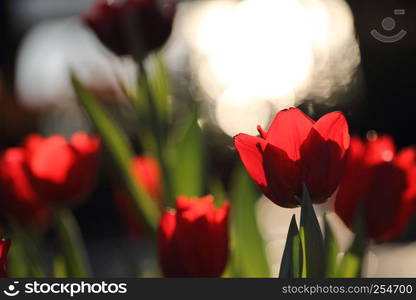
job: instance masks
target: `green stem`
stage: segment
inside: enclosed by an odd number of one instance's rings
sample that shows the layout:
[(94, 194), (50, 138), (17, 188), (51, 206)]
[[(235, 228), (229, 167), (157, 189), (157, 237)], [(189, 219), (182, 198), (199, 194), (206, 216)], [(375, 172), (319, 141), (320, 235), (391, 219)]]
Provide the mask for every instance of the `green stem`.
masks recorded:
[(62, 208), (57, 215), (56, 233), (58, 238), (60, 250), (65, 262), (66, 273), (68, 277), (81, 278), (90, 276), (91, 272), (86, 250), (79, 227), (71, 211), (67, 209)]
[(147, 72), (145, 68), (142, 60), (138, 60), (139, 76), (139, 86), (143, 87), (146, 99), (148, 103), (149, 113), (151, 117), (150, 122), (155, 139), (156, 145), (156, 154), (160, 164), (162, 170), (162, 174), (163, 178), (165, 199), (167, 205), (171, 207), (174, 203), (174, 198), (171, 180), (169, 175), (170, 173), (165, 155), (165, 143), (167, 134), (164, 132), (160, 117), (157, 109), (155, 100), (149, 84)]

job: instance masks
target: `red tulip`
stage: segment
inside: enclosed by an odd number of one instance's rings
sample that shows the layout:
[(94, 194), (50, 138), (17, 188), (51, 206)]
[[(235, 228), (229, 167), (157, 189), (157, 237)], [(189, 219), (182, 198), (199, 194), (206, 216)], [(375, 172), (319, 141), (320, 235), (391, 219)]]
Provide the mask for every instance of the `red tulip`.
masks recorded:
[(0, 201), (1, 211), (6, 214), (12, 216), (21, 222), (28, 224), (37, 228), (44, 228), (49, 224), (51, 217), (51, 210), (49, 205), (41, 197), (35, 185), (35, 181), (31, 173), (27, 164), (27, 157), (25, 149), (16, 147), (7, 150), (0, 156)]
[(295, 195), (300, 197), (303, 183), (305, 183), (314, 203), (321, 203), (331, 196), (337, 188), (344, 169), (346, 154), (350, 140), (347, 123), (342, 113), (338, 112), (333, 112), (325, 115), (316, 122), (312, 120), (299, 109), (293, 108), (278, 112), (267, 132), (258, 126), (260, 137), (256, 137), (245, 134), (238, 134), (234, 139), (234, 144), (250, 176), (268, 198), (280, 206), (291, 208), (298, 206)]
[(27, 153), (27, 164), (31, 174), (35, 178), (38, 189), (44, 199), (48, 199), (55, 203), (73, 204), (90, 192), (94, 184), (98, 161), (98, 153), (100, 146), (100, 142), (98, 137), (88, 136), (86, 133), (80, 132), (73, 135), (69, 141), (60, 135), (54, 135), (46, 138), (36, 135), (29, 136), (25, 142), (25, 146)]
[[(147, 156), (138, 156), (134, 158), (132, 166), (136, 179), (143, 187), (147, 192), (151, 198), (159, 204), (162, 198), (163, 191), (160, 168), (158, 162), (153, 157)], [(121, 191), (117, 191), (115, 194), (115, 201), (116, 207), (122, 217), (122, 222), (124, 223), (125, 227), (132, 237), (139, 238), (143, 235), (143, 227), (139, 219), (132, 206), (131, 200), (127, 194)]]
[(10, 246), (11, 243), (9, 239), (4, 239), (4, 238), (0, 240), (0, 277), (3, 278), (8, 277), (8, 261), (7, 263), (8, 254)]
[(112, 1), (114, 2), (103, 1), (97, 2), (90, 12), (83, 17), (84, 21), (94, 32), (104, 45), (114, 52), (119, 55), (135, 54), (138, 50), (142, 53), (143, 57), (149, 52), (160, 48), (166, 41), (171, 33), (173, 20), (175, 14), (176, 2), (172, 0), (166, 0), (162, 7), (157, 0), (125, 0), (123, 1)]
[(177, 198), (176, 206), (176, 210), (168, 210), (162, 216), (160, 223), (158, 239), (159, 254), (159, 258), (162, 270), (165, 276), (170, 277), (217, 277), (221, 276), (225, 268), (228, 257), (228, 219), (230, 206), (228, 202), (224, 204), (221, 208), (215, 208), (213, 196), (207, 196), (200, 198), (189, 198), (185, 196), (181, 196)]
[(393, 140), (388, 135), (379, 137), (372, 137), (366, 144), (357, 138), (352, 138), (350, 151), (347, 161), (347, 168), (335, 200), (335, 210), (347, 226), (352, 228), (355, 216), (359, 207), (363, 208), (367, 234), (376, 241), (389, 241), (399, 236), (408, 223), (414, 212), (416, 200), (416, 152), (414, 148), (408, 148), (396, 153)]
[(91, 190), (94, 183), (98, 160), (98, 151), (101, 143), (97, 137), (91, 137), (81, 132), (73, 135), (69, 142), (62, 136), (56, 135), (46, 138), (36, 135), (31, 135), (27, 137), (22, 147), (9, 148), (0, 156), (0, 167), (1, 205), (4, 211), (22, 222), (32, 224), (39, 228), (48, 225), (51, 214), (50, 204), (75, 204)]

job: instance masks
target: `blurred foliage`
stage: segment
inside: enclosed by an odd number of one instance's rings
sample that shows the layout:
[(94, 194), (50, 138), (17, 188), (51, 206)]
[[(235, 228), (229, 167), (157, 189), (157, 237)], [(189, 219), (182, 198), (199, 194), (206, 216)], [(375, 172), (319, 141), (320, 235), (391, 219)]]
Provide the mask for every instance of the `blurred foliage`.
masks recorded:
[(57, 276), (66, 276), (76, 278), (91, 277), (91, 272), (86, 250), (83, 241), (81, 233), (76, 221), (73, 216), (71, 211), (62, 208), (57, 216), (57, 223), (56, 228), (60, 251), (54, 262), (55, 271)]
[(204, 144), (202, 132), (198, 124), (198, 112), (195, 107), (178, 126), (173, 133), (169, 146), (171, 170), (171, 176), (173, 184), (173, 192), (175, 196), (184, 195), (192, 197), (199, 197), (203, 195), (204, 191), (205, 174), (204, 163), (205, 161)]
[(264, 247), (264, 242), (260, 234), (257, 223), (256, 214), (256, 201), (259, 197), (259, 192), (244, 168), (239, 163), (232, 178), (231, 193), (232, 204), (231, 209), (231, 246), (232, 272), (235, 277), (269, 277), (270, 273)]
[(153, 230), (157, 229), (159, 214), (160, 214), (156, 204), (145, 191), (141, 185), (136, 179), (132, 171), (131, 163), (134, 156), (134, 152), (130, 143), (120, 128), (88, 90), (81, 84), (74, 74), (72, 74), (72, 82), (80, 103), (85, 109), (100, 134), (103, 142), (107, 148), (118, 170), (122, 177), (127, 189), (131, 196), (133, 207), (136, 209), (138, 217), (140, 214), (146, 222)]

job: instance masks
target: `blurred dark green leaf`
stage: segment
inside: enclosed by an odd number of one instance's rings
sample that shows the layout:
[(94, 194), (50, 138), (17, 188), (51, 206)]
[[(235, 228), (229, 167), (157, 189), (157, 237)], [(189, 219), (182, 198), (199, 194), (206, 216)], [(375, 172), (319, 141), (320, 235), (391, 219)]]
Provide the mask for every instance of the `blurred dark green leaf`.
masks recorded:
[(279, 274), (279, 278), (300, 278), (302, 271), (302, 264), (303, 254), (298, 227), (296, 221), (295, 215), (293, 215), (291, 221), (288, 232), (285, 246), (282, 258), (281, 263)]
[(264, 242), (260, 234), (257, 223), (256, 214), (256, 203), (259, 196), (258, 190), (242, 165), (238, 163), (238, 166), (234, 173), (231, 185), (231, 197), (232, 201), (231, 212), (231, 231), (233, 270), (234, 275), (238, 277), (269, 277), (270, 273), (264, 246)]
[(33, 277), (37, 278), (46, 276), (40, 264), (40, 259), (39, 244), (41, 244), (41, 240), (38, 232), (32, 231), (31, 228), (24, 228), (17, 223), (10, 220), (9, 224), (11, 225), (11, 246), (8, 257), (9, 267), (9, 277)]
[(214, 177), (210, 179), (209, 185), (209, 189), (210, 193), (214, 198), (216, 206), (219, 207), (223, 204), (223, 202), (227, 200), (227, 197), (224, 186), (219, 177)]
[(309, 193), (305, 185), (303, 185), (303, 190), (301, 202), (301, 211), (300, 230), (303, 252), (303, 264), (302, 277), (313, 278), (324, 278), (325, 274), (325, 253), (323, 237), (312, 203)]
[(11, 249), (10, 247), (8, 258), (8, 271), (10, 277), (15, 277), (19, 278), (24, 277), (30, 277), (31, 273), (29, 267), (29, 263), (24, 253), (24, 247), (21, 242), (17, 235), (13, 235), (12, 238)]
[(131, 196), (134, 207), (139, 215), (142, 215), (144, 219), (151, 228), (156, 230), (158, 223), (160, 213), (155, 202), (149, 196), (140, 184), (135, 178), (131, 167), (131, 163), (134, 153), (129, 142), (119, 127), (110, 116), (102, 107), (88, 90), (83, 87), (74, 74), (71, 75), (72, 82), (79, 101), (86, 111), (97, 128), (103, 142), (108, 149), (116, 165)]
[(74, 278), (91, 277), (91, 272), (86, 250), (83, 241), (81, 233), (77, 223), (73, 216), (71, 211), (62, 208), (57, 215), (57, 225), (56, 223), (57, 236), (59, 243), (60, 254), (62, 256), (65, 266), (65, 274), (69, 277)]
[(170, 121), (171, 113), (171, 93), (169, 79), (169, 75), (164, 62), (162, 55), (159, 53), (156, 54), (152, 55), (152, 60), (154, 65), (153, 72), (149, 73), (149, 84), (154, 100), (156, 104), (156, 108), (159, 118), (165, 131)]
[(66, 262), (64, 256), (60, 254), (58, 254), (54, 256), (53, 261), (54, 277), (57, 278), (64, 278), (69, 277), (66, 266)]

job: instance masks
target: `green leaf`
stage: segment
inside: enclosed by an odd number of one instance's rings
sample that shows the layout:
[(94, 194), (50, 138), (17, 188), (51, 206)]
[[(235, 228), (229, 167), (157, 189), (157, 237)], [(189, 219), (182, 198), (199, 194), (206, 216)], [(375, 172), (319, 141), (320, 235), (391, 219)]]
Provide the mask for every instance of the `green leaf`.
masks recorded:
[(221, 180), (219, 177), (212, 177), (209, 183), (209, 190), (211, 195), (213, 195), (215, 202), (215, 203), (219, 208), (223, 203), (223, 202), (227, 200), (225, 189)]
[(169, 75), (166, 66), (164, 62), (163, 57), (160, 53), (156, 54), (152, 55), (152, 60), (154, 67), (152, 73), (148, 73), (149, 81), (149, 85), (154, 99), (156, 103), (156, 109), (159, 116), (159, 119), (166, 130), (166, 126), (169, 124), (171, 113), (171, 92), (170, 88)]
[(74, 278), (90, 277), (91, 273), (88, 258), (79, 227), (71, 212), (65, 209), (61, 209), (57, 216), (57, 223), (56, 227), (59, 246), (65, 265), (65, 272), (67, 276)]
[(59, 255), (55, 255), (53, 261), (54, 277), (57, 278), (65, 278), (69, 276), (67, 272), (66, 264), (65, 259), (63, 256), (64, 255), (57, 254)]
[(23, 277), (30, 277), (31, 273), (30, 271), (29, 264), (25, 255), (24, 248), (20, 239), (16, 235), (12, 235), (12, 241), (11, 246), (8, 257), (8, 268), (9, 276), (12, 277), (22, 278)]
[(205, 171), (204, 160), (205, 162), (204, 142), (202, 132), (197, 122), (198, 114), (197, 109), (193, 109), (182, 123), (178, 127), (174, 133), (169, 147), (172, 173), (170, 178), (171, 178), (173, 185), (174, 196), (183, 195), (199, 197), (204, 193)]
[(326, 262), (325, 260), (326, 272), (326, 277), (331, 278), (336, 277), (337, 273), (337, 265), (339, 249), (338, 246), (335, 236), (331, 227), (328, 222), (326, 214), (324, 218), (325, 234), (325, 254)]
[(285, 246), (282, 258), (281, 263), (279, 274), (279, 278), (300, 278), (302, 270), (302, 262), (303, 254), (302, 247), (300, 239), (300, 235), (296, 221), (295, 215), (293, 215), (289, 228), (288, 232)]
[(309, 193), (305, 185), (303, 185), (303, 190), (301, 202), (301, 213), (300, 230), (303, 252), (303, 264), (302, 277), (313, 278), (323, 278), (325, 275), (325, 254), (323, 237), (312, 203)]
[(156, 230), (158, 223), (160, 212), (156, 204), (145, 191), (142, 185), (135, 178), (131, 168), (131, 161), (135, 155), (129, 142), (119, 127), (110, 116), (102, 107), (93, 96), (79, 81), (74, 74), (71, 74), (72, 83), (80, 103), (82, 105), (97, 128), (103, 142), (107, 147), (122, 178), (130, 195), (137, 214), (142, 216), (151, 229)]
[(231, 186), (231, 194), (232, 204), (231, 208), (232, 246), (233, 273), (237, 276), (242, 277), (269, 277), (270, 273), (264, 246), (264, 242), (261, 236), (258, 228), (255, 210), (256, 202), (259, 196), (258, 190), (242, 165), (238, 164), (232, 179)]
[(351, 246), (344, 256), (341, 262), (337, 273), (337, 277), (348, 278), (354, 278), (361, 277), (362, 273), (363, 257), (364, 257), (367, 244), (366, 241), (365, 220), (364, 218), (363, 209), (359, 208), (355, 219), (354, 226), (355, 237)]
[(9, 275), (12, 277), (45, 277), (45, 274), (40, 264), (40, 254), (39, 247), (41, 243), (41, 239), (39, 233), (34, 231), (29, 228), (25, 228), (16, 222), (10, 219), (11, 233), (11, 246), (9, 254)]

